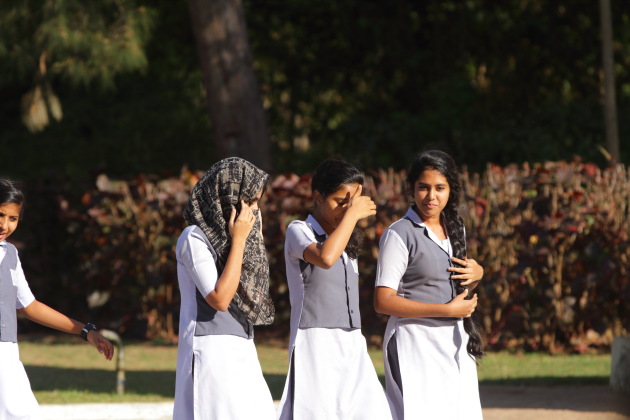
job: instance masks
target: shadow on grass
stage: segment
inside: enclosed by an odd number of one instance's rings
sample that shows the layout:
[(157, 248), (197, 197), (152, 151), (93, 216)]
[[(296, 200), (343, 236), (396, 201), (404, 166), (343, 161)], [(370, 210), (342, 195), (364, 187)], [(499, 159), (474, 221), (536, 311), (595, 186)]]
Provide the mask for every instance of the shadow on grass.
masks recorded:
[(483, 408), (568, 410), (578, 412), (613, 412), (630, 417), (630, 404), (627, 397), (616, 393), (609, 387), (609, 378), (600, 376), (568, 376), (564, 377), (550, 376), (542, 376), (538, 377), (485, 380), (480, 383), (480, 395)]
[[(114, 393), (116, 389), (116, 372), (112, 370), (84, 369), (61, 368), (29, 365), (25, 366), (33, 391), (76, 390), (82, 390), (94, 393)], [(170, 370), (155, 370), (151, 371), (126, 371), (125, 392), (141, 395), (157, 395), (171, 399), (174, 395), (175, 381), (175, 372)]]
[(600, 413), (609, 412), (630, 416), (630, 404), (627, 395), (622, 395), (614, 392), (609, 386), (598, 381), (589, 382), (586, 378), (575, 378), (580, 381), (576, 383), (567, 382), (561, 383), (556, 380), (559, 378), (553, 378), (553, 384), (520, 380), (496, 382), (484, 382), (480, 384), (480, 397), (483, 408), (568, 410), (578, 412), (596, 412)]
[[(95, 393), (114, 393), (116, 389), (116, 372), (111, 370), (61, 368), (29, 365), (25, 366), (33, 391), (73, 391), (77, 390)], [(141, 395), (156, 395), (167, 398), (173, 398), (175, 389), (175, 371), (169, 370), (137, 371), (126, 371), (126, 380), (125, 389), (126, 393)], [(286, 378), (285, 374), (265, 374), (264, 376), (275, 401), (281, 398)]]
[(282, 374), (264, 374), (264, 377), (268, 385), (274, 400), (280, 400), (282, 396), (283, 391), (286, 380), (286, 375)]
[(542, 376), (538, 377), (517, 378), (503, 379), (488, 379), (480, 381), (480, 385), (498, 385), (521, 386), (553, 386), (568, 385), (572, 386), (591, 385), (608, 385), (609, 381), (609, 377), (595, 376), (576, 376), (572, 377), (568, 376), (564, 377), (551, 376), (547, 377)]

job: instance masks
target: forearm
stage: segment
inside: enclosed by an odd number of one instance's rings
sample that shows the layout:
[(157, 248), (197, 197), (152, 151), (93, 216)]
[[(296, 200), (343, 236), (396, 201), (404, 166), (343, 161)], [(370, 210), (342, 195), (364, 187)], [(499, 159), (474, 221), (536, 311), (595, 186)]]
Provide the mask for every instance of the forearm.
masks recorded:
[(42, 325), (72, 334), (80, 334), (81, 331), (85, 324), (70, 318), (63, 314), (36, 300), (21, 311), (27, 318)]
[(319, 250), (319, 258), (323, 266), (332, 267), (341, 256), (344, 251), (356, 225), (356, 221), (350, 217), (344, 217), (339, 225), (325, 241)]
[(452, 316), (446, 304), (438, 304), (418, 302), (396, 295), (392, 295), (378, 294), (378, 287), (376, 292), (374, 304), (376, 312), (392, 316), (410, 318), (435, 317), (448, 317)]
[(240, 281), (245, 243), (244, 241), (236, 241), (232, 243), (226, 264), (215, 286), (215, 289), (206, 296), (206, 301), (215, 309), (221, 311), (226, 311), (236, 292)]

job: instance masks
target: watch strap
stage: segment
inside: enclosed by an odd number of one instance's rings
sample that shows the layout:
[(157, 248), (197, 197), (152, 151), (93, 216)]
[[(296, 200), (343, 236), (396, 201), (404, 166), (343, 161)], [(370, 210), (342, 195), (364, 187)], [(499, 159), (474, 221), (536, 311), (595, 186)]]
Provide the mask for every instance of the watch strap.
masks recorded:
[(91, 323), (86, 323), (80, 333), (81, 338), (85, 341), (88, 341), (87, 338), (89, 331), (96, 331), (97, 329), (95, 325)]

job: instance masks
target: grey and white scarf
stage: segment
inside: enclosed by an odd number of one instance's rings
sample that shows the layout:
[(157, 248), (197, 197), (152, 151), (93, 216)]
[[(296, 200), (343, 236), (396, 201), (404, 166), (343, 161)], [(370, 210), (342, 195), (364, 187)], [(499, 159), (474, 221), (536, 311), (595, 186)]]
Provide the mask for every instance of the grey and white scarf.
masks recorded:
[[(222, 160), (213, 165), (193, 188), (189, 201), (184, 211), (184, 217), (189, 225), (196, 225), (200, 227), (209, 240), (217, 255), (217, 270), (220, 276), (225, 266), (231, 246), (231, 237), (229, 233), (229, 223), (232, 207), (240, 209), (241, 199), (247, 203), (255, 199), (257, 195), (267, 184), (269, 175), (246, 160), (236, 157), (230, 157)], [(275, 310), (269, 294), (269, 268), (266, 251), (261, 233), (260, 218), (256, 217), (256, 221), (247, 239), (243, 259), (240, 283), (233, 300), (249, 321), (256, 326), (272, 324)]]

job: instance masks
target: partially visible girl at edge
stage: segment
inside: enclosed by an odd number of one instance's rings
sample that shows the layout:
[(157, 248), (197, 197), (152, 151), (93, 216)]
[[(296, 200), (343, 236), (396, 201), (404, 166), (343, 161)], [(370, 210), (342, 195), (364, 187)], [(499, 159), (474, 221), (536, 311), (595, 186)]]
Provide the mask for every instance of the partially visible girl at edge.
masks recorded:
[(179, 237), (176, 248), (177, 269), (181, 300), (178, 354), (174, 411), (173, 420), (210, 420), (275, 419), (275, 409), (271, 394), (263, 376), (253, 339), (253, 325), (269, 324), (273, 321), (274, 309), (269, 294), (269, 268), (261, 230), (261, 220), (258, 204), (268, 181), (268, 174), (242, 158), (231, 157), (220, 161), (212, 166), (193, 189), (183, 216), (189, 224)]
[(301, 420), (313, 419), (340, 420), (391, 419), (390, 407), (367, 351), (366, 341), (361, 332), (359, 305), (357, 256), (361, 247), (355, 228), (358, 221), (375, 214), (376, 205), (368, 196), (362, 196), (363, 175), (353, 166), (342, 160), (326, 160), (316, 170), (312, 179), (314, 209), (305, 221), (294, 221), (288, 225), (285, 242), (285, 259), (291, 306), (291, 331), (289, 348), (290, 366), (279, 411), (279, 418)]
[(70, 318), (35, 299), (26, 280), (16, 248), (5, 240), (16, 230), (20, 220), (23, 206), (25, 201), (23, 193), (18, 189), (13, 181), (0, 178), (0, 420), (33, 420), (41, 418), (39, 406), (32, 392), (28, 378), (19, 357), (17, 338), (17, 326), (16, 309), (32, 321), (68, 333), (80, 335), (85, 341), (89, 341), (107, 360), (111, 360), (114, 352), (112, 343), (96, 332), (96, 327), (90, 323), (85, 324)]
[(398, 420), (409, 419), (473, 420), (482, 418), (475, 358), (483, 355), (480, 337), (470, 318), (477, 305), (477, 296), (471, 292), (483, 275), (483, 269), (475, 260), (467, 258), (464, 225), (458, 213), (460, 186), (457, 168), (452, 158), (442, 151), (432, 150), (417, 154), (408, 172), (406, 185), (413, 202), (405, 217), (393, 223), (381, 237), (376, 277), (375, 308), (377, 312), (390, 315), (385, 332), (383, 348), (385, 365), (387, 393), (393, 406), (393, 414)]

